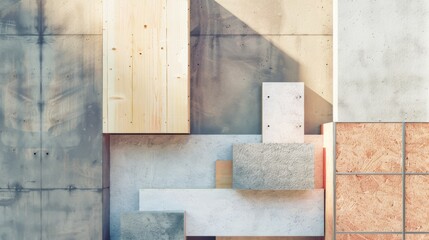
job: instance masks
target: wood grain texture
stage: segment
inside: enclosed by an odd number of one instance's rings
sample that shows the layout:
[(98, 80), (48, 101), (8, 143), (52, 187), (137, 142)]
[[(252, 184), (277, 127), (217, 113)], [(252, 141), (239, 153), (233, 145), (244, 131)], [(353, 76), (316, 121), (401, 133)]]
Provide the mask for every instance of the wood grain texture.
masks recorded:
[(362, 175), (336, 175), (336, 223), (337, 231), (342, 232), (350, 232), (361, 231), (368, 232), (372, 231), (379, 232), (402, 232), (402, 176)]
[(65, 188), (71, 185), (80, 188), (102, 188), (102, 182), (102, 114), (102, 35), (83, 36), (79, 35), (69, 36), (45, 36), (43, 71), (43, 97), (44, 105), (42, 115), (43, 124), (41, 128), (43, 145), (41, 153), (43, 156), (42, 169), (43, 188)]
[(217, 160), (216, 163), (216, 188), (224, 188), (231, 189), (232, 187), (232, 161), (230, 160)]
[(406, 152), (405, 150), (406, 158), (406, 172), (414, 172), (418, 173), (425, 172), (425, 173), (429, 172), (429, 124), (425, 123), (406, 123), (405, 143)]
[[(189, 13), (188, 0), (170, 1), (168, 5), (166, 0), (158, 1), (142, 0), (125, 1), (109, 0), (105, 4), (105, 22), (107, 30), (103, 33), (107, 39), (104, 51), (108, 69), (104, 82), (107, 87), (107, 94), (104, 98), (105, 117), (103, 130), (108, 133), (189, 133), (189, 52), (188, 21)], [(173, 20), (167, 22), (167, 11), (171, 12)]]
[(337, 240), (402, 240), (402, 235), (398, 234), (337, 234), (336, 237)]
[(406, 231), (413, 232), (429, 232), (429, 205), (428, 201), (429, 191), (429, 176), (425, 175), (413, 175), (409, 176), (406, 176)]
[(262, 85), (262, 135), (263, 143), (304, 143), (304, 83), (265, 82)]
[(167, 133), (190, 133), (190, 57), (190, 36), (189, 32), (190, 14), (190, 0), (167, 0), (167, 80)]
[(402, 152), (402, 123), (337, 123), (336, 152), (336, 165), (337, 172), (401, 172)]
[(334, 208), (335, 210), (334, 201), (334, 180), (335, 182), (334, 170), (334, 123), (327, 123), (322, 125), (323, 144), (324, 152), (325, 176), (325, 235), (326, 239), (334, 239)]

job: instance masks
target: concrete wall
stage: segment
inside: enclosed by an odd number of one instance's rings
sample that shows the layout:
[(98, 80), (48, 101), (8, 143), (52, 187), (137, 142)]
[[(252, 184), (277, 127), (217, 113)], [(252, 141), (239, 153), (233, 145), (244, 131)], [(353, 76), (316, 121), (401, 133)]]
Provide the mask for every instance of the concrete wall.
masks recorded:
[(338, 79), (335, 87), (338, 94), (338, 102), (335, 108), (335, 120), (347, 122), (410, 121), (429, 121), (429, 44), (429, 2), (425, 0), (410, 1), (406, 0), (338, 0), (337, 34), (338, 42)]
[(108, 194), (108, 179), (103, 179), (103, 168), (108, 163), (102, 161), (102, 144), (103, 140), (101, 124), (102, 95), (102, 6), (101, 1), (74, 0), (70, 1), (42, 0), (6, 0), (0, 2), (0, 207), (2, 211), (0, 219), (0, 239), (103, 239), (102, 219), (107, 210), (102, 204)]

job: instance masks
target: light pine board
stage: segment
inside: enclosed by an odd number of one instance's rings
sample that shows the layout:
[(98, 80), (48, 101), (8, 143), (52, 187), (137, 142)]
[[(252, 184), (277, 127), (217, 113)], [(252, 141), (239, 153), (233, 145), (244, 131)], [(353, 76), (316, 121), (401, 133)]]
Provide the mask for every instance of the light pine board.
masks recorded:
[(189, 27), (189, 0), (171, 1), (163, 0), (159, 1), (143, 0), (122, 1), (116, 0), (106, 0), (105, 5), (105, 36), (107, 40), (104, 50), (104, 59), (107, 63), (107, 75), (104, 79), (104, 83), (107, 87), (107, 93), (104, 97), (105, 118), (103, 128), (105, 133), (189, 133), (189, 39), (188, 35)]
[(273, 83), (263, 83), (262, 88), (262, 131), (263, 143), (304, 143), (304, 83)]
[(323, 143), (324, 153), (323, 159), (325, 166), (325, 197), (325, 235), (326, 239), (334, 239), (334, 195), (334, 182), (335, 178), (334, 173), (334, 123), (327, 123), (322, 126)]
[(222, 188), (231, 189), (232, 187), (232, 161), (230, 160), (217, 160), (216, 163), (216, 188), (220, 189)]
[(139, 196), (139, 211), (186, 211), (186, 236), (324, 236), (324, 190), (300, 191), (238, 191), (230, 189), (141, 189)]

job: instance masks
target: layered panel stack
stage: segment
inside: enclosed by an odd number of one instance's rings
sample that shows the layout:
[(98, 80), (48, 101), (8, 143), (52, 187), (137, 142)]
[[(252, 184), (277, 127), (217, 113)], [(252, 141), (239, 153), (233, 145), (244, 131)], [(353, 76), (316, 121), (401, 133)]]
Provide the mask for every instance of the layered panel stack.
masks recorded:
[(330, 239), (354, 239), (366, 237), (377, 239), (403, 239), (427, 239), (429, 228), (426, 220), (429, 215), (428, 204), (424, 200), (429, 192), (429, 163), (426, 156), (429, 151), (429, 124), (421, 123), (337, 123), (330, 126), (326, 125), (324, 133), (329, 138), (333, 138), (332, 154), (326, 155), (327, 174), (326, 221), (326, 236)]

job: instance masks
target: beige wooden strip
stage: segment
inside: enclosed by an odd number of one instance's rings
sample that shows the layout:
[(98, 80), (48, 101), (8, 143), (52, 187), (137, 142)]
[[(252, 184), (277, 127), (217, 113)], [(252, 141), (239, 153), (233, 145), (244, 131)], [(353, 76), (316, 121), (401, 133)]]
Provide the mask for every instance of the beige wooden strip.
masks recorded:
[(109, 4), (106, 0), (103, 4), (103, 47), (103, 101), (103, 116), (102, 114), (103, 120), (103, 133), (108, 133), (108, 71), (108, 46), (108, 31), (109, 19), (113, 19), (108, 17), (109, 15)]
[(189, 15), (189, 0), (167, 0), (167, 64), (168, 62), (167, 72), (167, 133), (190, 133), (190, 96), (189, 53), (190, 34), (189, 31)]
[(229, 189), (232, 188), (232, 161), (230, 160), (217, 160), (216, 163), (216, 188), (225, 188)]
[(133, 54), (133, 58), (132, 67), (133, 71), (132, 78), (132, 116), (131, 120), (132, 130), (126, 132), (157, 133), (166, 133), (166, 112), (167, 108), (166, 103), (166, 40), (166, 0), (152, 1), (154, 0), (134, 0), (133, 12), (134, 14), (134, 22), (132, 38)]
[(334, 195), (334, 165), (333, 167), (334, 161), (334, 123), (328, 123), (323, 125), (322, 129), (322, 133), (324, 138), (324, 162), (326, 170), (325, 183), (325, 235), (326, 239), (334, 239), (334, 198), (333, 193)]

